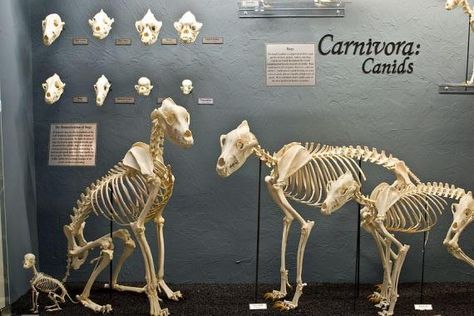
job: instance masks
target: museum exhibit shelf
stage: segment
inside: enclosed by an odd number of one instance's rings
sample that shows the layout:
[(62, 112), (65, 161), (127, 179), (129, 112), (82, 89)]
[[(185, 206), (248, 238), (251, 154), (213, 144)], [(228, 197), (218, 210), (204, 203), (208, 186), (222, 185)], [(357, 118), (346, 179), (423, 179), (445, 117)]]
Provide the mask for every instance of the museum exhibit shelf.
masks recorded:
[(311, 17), (345, 17), (345, 4), (339, 1), (322, 2), (320, 3), (313, 1), (251, 1), (243, 0), (238, 3), (238, 14), (240, 18), (270, 18)]

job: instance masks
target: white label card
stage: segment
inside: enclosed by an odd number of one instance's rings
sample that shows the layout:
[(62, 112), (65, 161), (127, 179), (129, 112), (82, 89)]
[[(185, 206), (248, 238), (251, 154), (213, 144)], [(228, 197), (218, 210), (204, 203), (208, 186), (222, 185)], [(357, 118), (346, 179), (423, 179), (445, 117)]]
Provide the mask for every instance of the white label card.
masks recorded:
[(267, 304), (265, 303), (253, 303), (249, 304), (249, 309), (252, 310), (266, 310), (267, 308)]
[(433, 310), (432, 305), (433, 304), (414, 304), (414, 309), (417, 310), (424, 311)]

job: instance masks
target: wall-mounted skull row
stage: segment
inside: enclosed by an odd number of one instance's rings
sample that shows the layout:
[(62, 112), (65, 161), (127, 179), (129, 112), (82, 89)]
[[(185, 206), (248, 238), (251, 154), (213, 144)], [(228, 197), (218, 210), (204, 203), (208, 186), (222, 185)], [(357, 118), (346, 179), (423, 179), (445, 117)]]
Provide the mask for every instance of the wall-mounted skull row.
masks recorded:
[[(149, 9), (141, 20), (135, 21), (135, 27), (139, 35), (142, 42), (147, 45), (153, 45), (157, 40), (163, 23), (157, 20), (151, 10)], [(187, 44), (194, 43), (203, 25), (203, 24), (197, 21), (194, 15), (188, 10), (178, 21), (174, 22), (174, 27), (177, 32), (181, 42)], [(65, 23), (57, 13), (48, 15), (42, 22), (43, 40), (44, 45), (49, 46), (59, 37), (64, 28)], [(110, 33), (114, 19), (109, 17), (102, 9), (93, 18), (88, 21), (92, 31), (92, 35), (96, 38), (101, 40), (106, 38)]]
[[(57, 74), (55, 74), (49, 78), (42, 85), (44, 92), (44, 99), (47, 104), (53, 104), (59, 100), (63, 93), (66, 85)], [(111, 87), (111, 84), (105, 75), (101, 75), (94, 85), (94, 89), (96, 94), (96, 106), (103, 106)], [(140, 77), (135, 87), (135, 89), (139, 95), (145, 96), (149, 96), (154, 86), (149, 78), (145, 77)], [(187, 95), (191, 93), (193, 89), (192, 80), (184, 79), (180, 88), (183, 94)]]

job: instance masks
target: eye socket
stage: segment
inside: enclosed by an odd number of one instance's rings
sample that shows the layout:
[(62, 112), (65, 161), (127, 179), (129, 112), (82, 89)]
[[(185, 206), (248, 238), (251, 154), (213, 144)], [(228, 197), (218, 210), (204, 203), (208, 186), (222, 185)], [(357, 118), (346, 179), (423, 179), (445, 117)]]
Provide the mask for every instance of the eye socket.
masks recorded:
[(348, 192), (348, 188), (342, 188), (340, 192), (341, 192), (342, 195), (344, 195)]
[(55, 85), (55, 87), (59, 89), (60, 88), (62, 87), (60, 86), (59, 82), (56, 82)]
[(94, 89), (97, 93), (97, 86), (98, 85), (94, 84)]
[(157, 26), (153, 25), (152, 24), (151, 29), (153, 32), (156, 31), (156, 27)]
[(224, 146), (226, 143), (226, 137), (221, 137), (221, 146)]
[(240, 140), (239, 139), (236, 143), (236, 147), (240, 150), (242, 150), (244, 146), (244, 143)]
[(185, 120), (187, 124), (188, 122), (189, 124), (189, 116), (186, 116)]
[(466, 209), (465, 214), (467, 216), (471, 216), (471, 210), (470, 209)]
[(104, 86), (104, 91), (108, 90), (107, 89), (107, 86)]
[(191, 28), (193, 31), (196, 31), (196, 26), (194, 25), (192, 25)]
[(55, 27), (58, 27), (59, 25), (59, 21), (58, 20), (54, 20), (53, 23)]

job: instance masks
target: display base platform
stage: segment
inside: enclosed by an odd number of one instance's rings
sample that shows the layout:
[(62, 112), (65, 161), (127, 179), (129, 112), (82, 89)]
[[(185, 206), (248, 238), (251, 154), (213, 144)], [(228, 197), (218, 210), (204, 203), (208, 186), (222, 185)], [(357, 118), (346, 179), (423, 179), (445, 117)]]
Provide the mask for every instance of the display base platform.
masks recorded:
[[(362, 285), (360, 289), (360, 295), (354, 307), (354, 286), (350, 284), (309, 284), (305, 289), (298, 308), (292, 312), (278, 313), (271, 309), (264, 311), (254, 311), (250, 312), (248, 304), (254, 302), (254, 286), (249, 284), (187, 284), (177, 286), (173, 285), (172, 288), (181, 290), (186, 298), (179, 302), (164, 300), (161, 306), (169, 308), (172, 315), (214, 315), (219, 316), (226, 315), (285, 315), (289, 316), (298, 315), (377, 315), (377, 310), (367, 301), (366, 296), (373, 292), (373, 285)], [(420, 283), (400, 284), (400, 297), (397, 304), (396, 315), (473, 315), (473, 305), (474, 283), (432, 283), (424, 285), (424, 303), (433, 303), (433, 311), (414, 311), (414, 304), (420, 302)], [(113, 308), (113, 315), (148, 315), (148, 302), (145, 295), (113, 291), (96, 287), (92, 292), (91, 298), (100, 304), (111, 303)], [(97, 315), (81, 306), (66, 302), (61, 312), (48, 313), (42, 312), (41, 315)], [(12, 315), (30, 314), (31, 293), (27, 293), (12, 305)], [(75, 296), (82, 288), (82, 284), (68, 284), (69, 291)], [(275, 285), (263, 284), (258, 288), (261, 295), (275, 288)], [(41, 311), (48, 302), (46, 297), (42, 295), (40, 301)]]

